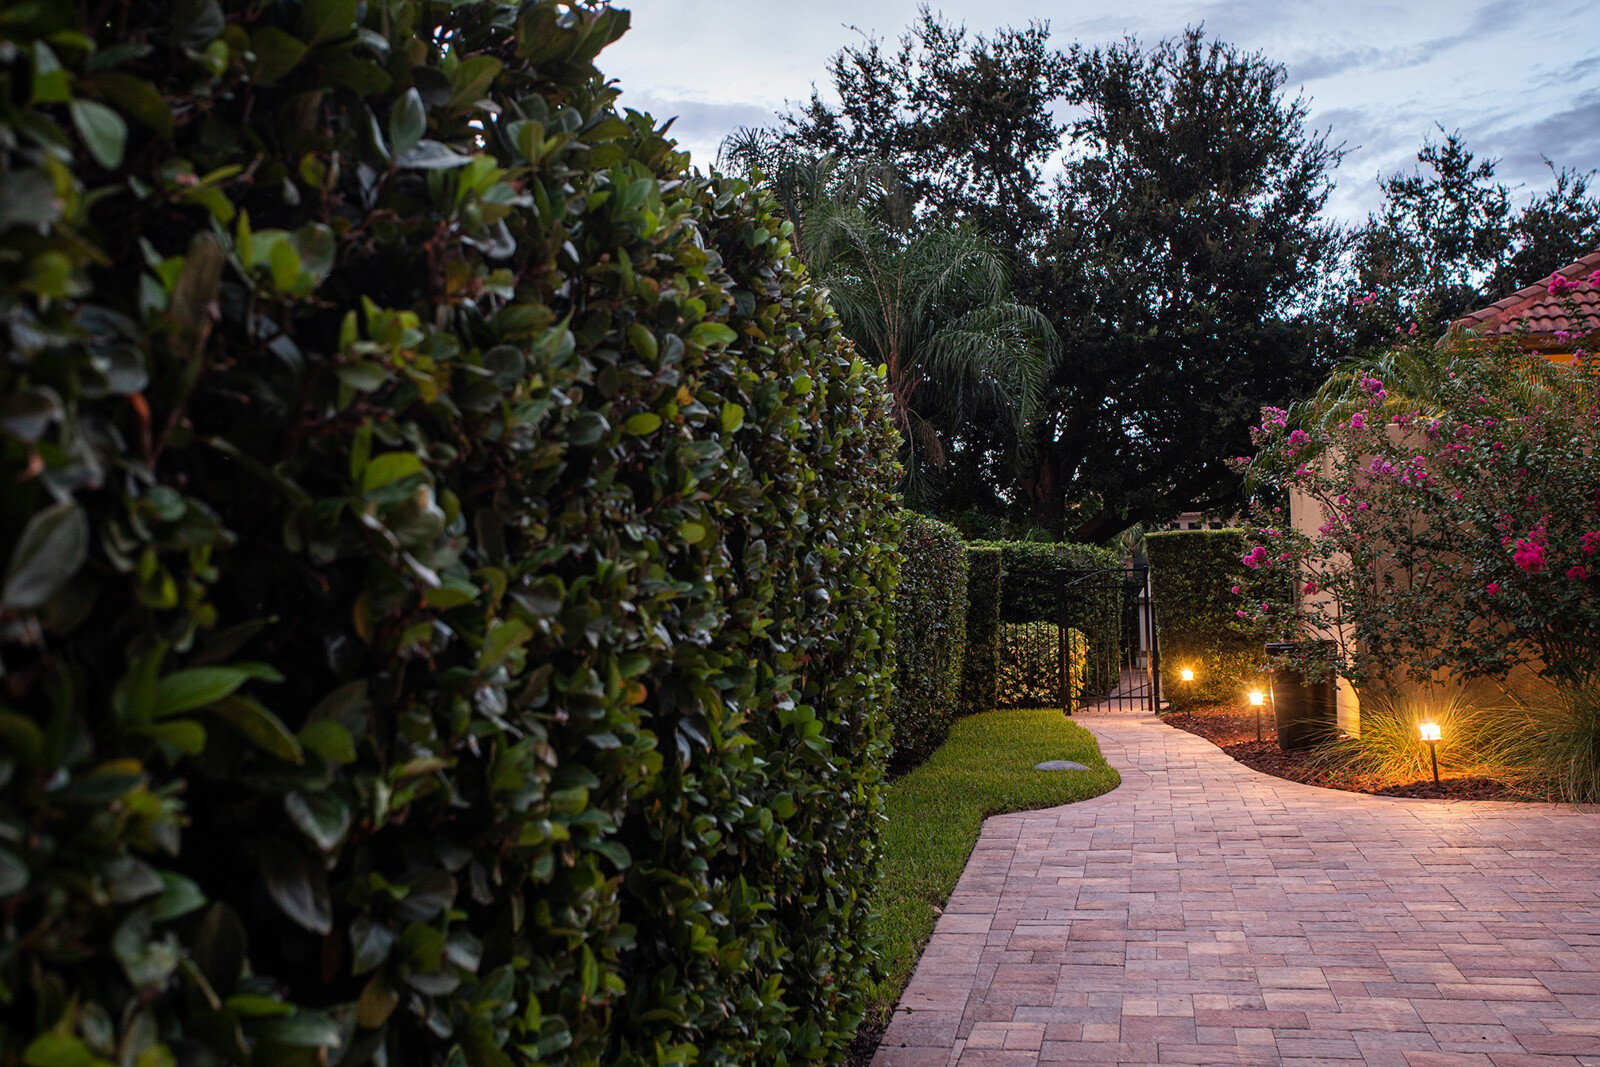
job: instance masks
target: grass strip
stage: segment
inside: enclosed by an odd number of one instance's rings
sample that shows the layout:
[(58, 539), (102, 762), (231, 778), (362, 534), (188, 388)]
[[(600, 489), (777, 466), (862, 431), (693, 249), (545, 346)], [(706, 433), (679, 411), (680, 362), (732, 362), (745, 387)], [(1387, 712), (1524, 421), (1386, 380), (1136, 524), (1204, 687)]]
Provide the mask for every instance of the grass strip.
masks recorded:
[[(1105, 762), (1092, 735), (1054, 709), (1005, 709), (958, 719), (946, 741), (925, 763), (888, 786), (878, 933), (884, 960), (884, 976), (869, 992), (869, 1022), (887, 1021), (977, 841), (983, 819), (993, 815), (1055, 806), (1101, 795), (1120, 784), (1120, 775)], [(1089, 767), (1089, 771), (1045, 772), (1033, 770), (1035, 764), (1049, 760), (1073, 760)]]

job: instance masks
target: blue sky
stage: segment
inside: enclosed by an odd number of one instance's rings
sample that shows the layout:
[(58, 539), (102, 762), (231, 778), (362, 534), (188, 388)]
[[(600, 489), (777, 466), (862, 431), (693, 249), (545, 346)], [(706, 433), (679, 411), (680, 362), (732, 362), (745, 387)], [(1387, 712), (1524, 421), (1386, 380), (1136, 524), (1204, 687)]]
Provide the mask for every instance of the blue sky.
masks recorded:
[[(1311, 123), (1348, 147), (1329, 208), (1338, 217), (1355, 221), (1378, 203), (1377, 175), (1412, 166), (1424, 137), (1459, 128), (1473, 152), (1501, 160), (1497, 175), (1526, 194), (1550, 184), (1542, 157), (1582, 171), (1600, 166), (1600, 0), (1533, 5), (1523, 0), (1343, 0), (1199, 0), (1118, 4), (1080, 0), (947, 0), (932, 7), (975, 32), (1048, 20), (1055, 45), (1109, 43), (1130, 33), (1149, 43), (1199, 24), (1210, 34), (1285, 65), (1290, 87), (1308, 98)], [(919, 0), (617, 0), (632, 11), (632, 31), (600, 57), (600, 66), (624, 88), (623, 104), (663, 117), (676, 116), (675, 134), (699, 164), (710, 163), (723, 135), (740, 125), (769, 123), (787, 104), (809, 98), (813, 83), (827, 93), (826, 62), (832, 53), (866, 33), (895, 40), (915, 17)]]

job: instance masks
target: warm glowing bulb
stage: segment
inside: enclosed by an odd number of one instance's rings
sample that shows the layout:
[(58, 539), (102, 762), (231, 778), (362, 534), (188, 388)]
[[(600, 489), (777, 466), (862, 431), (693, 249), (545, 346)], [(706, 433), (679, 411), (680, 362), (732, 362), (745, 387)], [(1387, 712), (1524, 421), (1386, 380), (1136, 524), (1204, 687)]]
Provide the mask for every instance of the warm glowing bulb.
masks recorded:
[(1185, 668), (1180, 671), (1181, 681), (1190, 682), (1194, 680), (1194, 670), (1187, 668)]
[(1421, 739), (1425, 742), (1438, 742), (1441, 738), (1441, 728), (1437, 723), (1429, 722), (1422, 722), (1420, 726)]
[(1262, 706), (1265, 702), (1265, 696), (1263, 692), (1259, 690), (1254, 690), (1249, 693), (1249, 701), (1252, 706)]

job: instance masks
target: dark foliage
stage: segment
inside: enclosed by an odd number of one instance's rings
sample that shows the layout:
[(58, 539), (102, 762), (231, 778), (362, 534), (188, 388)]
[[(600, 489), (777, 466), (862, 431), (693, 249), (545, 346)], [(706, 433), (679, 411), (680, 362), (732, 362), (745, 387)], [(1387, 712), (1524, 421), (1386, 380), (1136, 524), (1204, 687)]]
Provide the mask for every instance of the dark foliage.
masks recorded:
[[(997, 706), (1003, 708), (1047, 707), (1059, 708), (1069, 716), (1083, 706), (1088, 664), (1088, 641), (1078, 629), (1068, 628), (1064, 656), (1060, 628), (1053, 622), (1002, 623), (997, 690)], [(1065, 658), (1065, 678), (1061, 675)]]
[(786, 119), (783, 135), (813, 153), (830, 153), (846, 159), (889, 163), (909, 180), (915, 201), (941, 217), (969, 219), (1002, 247), (1014, 249), (1032, 244), (1046, 219), (1042, 169), (1059, 149), (1064, 128), (1052, 117), (1052, 107), (1067, 85), (1069, 71), (1060, 53), (1048, 47), (1048, 24), (1034, 22), (1026, 29), (1001, 29), (992, 36), (972, 35), (934, 15), (926, 4), (892, 53), (875, 37), (839, 51), (829, 61), (829, 74), (841, 104), (836, 108), (814, 92), (810, 102)]
[[(1238, 625), (1239, 597), (1231, 592), (1243, 570), (1241, 560), (1249, 547), (1242, 529), (1152, 532), (1145, 536), (1145, 549), (1151, 572), (1152, 593), (1162, 665), (1161, 694), (1175, 708), (1206, 702), (1235, 700), (1256, 676), (1265, 656), (1259, 638)], [(1182, 682), (1179, 672), (1186, 667), (1196, 672), (1193, 682)]]
[(790, 254), (784, 222), (742, 184), (696, 180), (649, 117), (618, 113), (592, 62), (626, 27), (626, 14), (590, 4), (189, 0), (176, 4), (16, 4), (0, 32), (0, 330), (0, 549), (9, 561), (0, 601), (0, 1064), (773, 1063), (836, 1060), (860, 1018), (889, 686), (895, 448), (882, 389)]
[(921, 761), (942, 743), (960, 710), (968, 597), (968, 557), (958, 531), (945, 524), (910, 511), (904, 514), (900, 544), (900, 581), (895, 600), (895, 693), (890, 713), (894, 766), (903, 769)]
[(1305, 127), (1306, 103), (1284, 95), (1284, 68), (1192, 31), (1147, 50), (1134, 40), (1102, 49), (1071, 51), (1073, 82), (1066, 100), (1084, 110), (1068, 131), (1075, 161), (1060, 179), (1054, 222), (1043, 257), (1045, 304), (1071, 357), (1058, 368), (1054, 409), (1060, 414), (1044, 430), (1038, 471), (1028, 487), (1046, 525), (1081, 541), (1102, 541), (1135, 523), (1195, 506), (1228, 506), (1238, 486), (1225, 460), (1249, 448), (1248, 429), (1265, 403), (1280, 404), (1315, 385), (1332, 360), (1322, 329), (1311, 315), (1318, 284), (1335, 246), (1333, 229), (1319, 218), (1341, 150)]
[[(1008, 624), (1043, 622), (1057, 624), (1061, 621), (1060, 574), (1065, 569), (1082, 571), (1113, 570), (1120, 574), (1124, 559), (1116, 551), (1088, 545), (1057, 542), (994, 542), (1001, 554), (1000, 622)], [(1120, 645), (1122, 607), (1119, 596), (1094, 597), (1073, 600), (1069, 606), (1069, 625), (1081, 631), (1089, 641), (1096, 666), (1091, 670), (1087, 685), (1092, 692), (1104, 692), (1116, 682), (1105, 673), (1106, 650), (1115, 651)]]
[(1456, 318), (1545, 279), (1554, 271), (1600, 248), (1600, 202), (1590, 190), (1594, 175), (1552, 168), (1553, 185), (1517, 208), (1510, 188), (1495, 178), (1497, 160), (1477, 158), (1456, 131), (1439, 143), (1427, 141), (1417, 155), (1418, 167), (1382, 177), (1383, 207), (1352, 235), (1353, 302), (1347, 304), (1341, 325), (1353, 348), (1369, 350), (1392, 346), (1396, 328), (1437, 338)]
[(961, 684), (961, 714), (977, 714), (996, 707), (997, 663), (1000, 617), (1002, 550), (998, 545), (968, 544), (966, 548), (968, 569), (965, 625), (966, 641)]

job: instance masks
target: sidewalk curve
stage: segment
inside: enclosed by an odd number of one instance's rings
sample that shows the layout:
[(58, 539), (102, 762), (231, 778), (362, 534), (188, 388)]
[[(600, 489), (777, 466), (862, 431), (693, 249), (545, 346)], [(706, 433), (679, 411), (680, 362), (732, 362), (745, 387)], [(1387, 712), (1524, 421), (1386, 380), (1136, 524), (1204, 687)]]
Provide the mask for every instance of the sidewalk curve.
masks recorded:
[(1042, 1063), (1153, 1064), (1600, 1065), (1600, 811), (1558, 805), (1392, 799), (1315, 788), (1254, 772), (1200, 738), (1139, 713), (1082, 715), (1123, 784), (1102, 797), (1062, 807), (990, 818), (885, 1034), (873, 1067), (975, 1067)]

